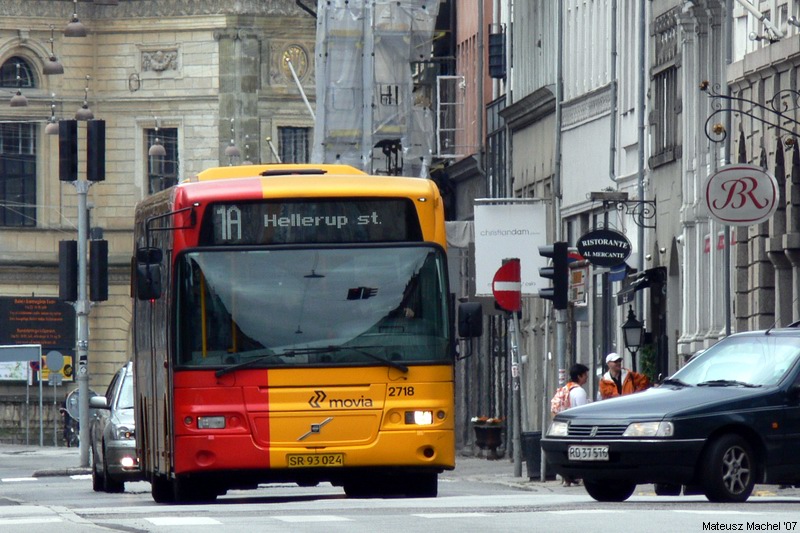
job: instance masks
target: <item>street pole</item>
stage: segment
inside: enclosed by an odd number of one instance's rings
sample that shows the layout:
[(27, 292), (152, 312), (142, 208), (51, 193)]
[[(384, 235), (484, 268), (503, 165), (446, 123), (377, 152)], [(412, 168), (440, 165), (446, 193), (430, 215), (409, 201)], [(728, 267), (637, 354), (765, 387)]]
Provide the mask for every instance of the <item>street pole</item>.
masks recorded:
[(80, 467), (89, 467), (89, 455), (88, 451), (89, 437), (89, 400), (88, 343), (89, 331), (88, 324), (89, 304), (87, 296), (87, 257), (88, 225), (87, 196), (91, 181), (79, 179), (73, 182), (78, 194), (78, 240), (77, 244), (78, 266), (78, 299), (75, 303), (77, 326), (77, 345), (76, 350), (78, 361), (76, 380), (78, 384), (79, 418)]
[(512, 410), (514, 414), (512, 424), (513, 458), (514, 464), (514, 477), (522, 477), (521, 434), (521, 381), (520, 374), (521, 370), (519, 350), (519, 316), (517, 312), (511, 312), (512, 318), (510, 325), (513, 330), (510, 336), (511, 342), (511, 363), (512, 385)]
[(556, 345), (558, 368), (558, 387), (563, 387), (566, 383), (566, 376), (567, 372), (566, 367), (566, 310), (556, 310), (556, 340)]

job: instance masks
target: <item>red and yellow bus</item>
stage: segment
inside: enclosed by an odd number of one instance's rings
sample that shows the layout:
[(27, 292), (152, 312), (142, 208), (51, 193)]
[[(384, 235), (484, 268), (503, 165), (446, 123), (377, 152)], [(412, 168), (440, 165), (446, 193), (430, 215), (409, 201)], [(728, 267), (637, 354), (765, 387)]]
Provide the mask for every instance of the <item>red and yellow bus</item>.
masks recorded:
[[(438, 474), (454, 467), (454, 313), (448, 287), (443, 206), (436, 184), (426, 179), (370, 176), (343, 165), (251, 165), (214, 168), (149, 198), (137, 205), (132, 275), (137, 448), (145, 478), (151, 482), (153, 499), (158, 502), (209, 501), (231, 489), (254, 488), (260, 483), (287, 482), (310, 485), (325, 481), (343, 487), (348, 496), (391, 494), (430, 497), (437, 495)], [(474, 324), (479, 312), (472, 306), (464, 322)]]

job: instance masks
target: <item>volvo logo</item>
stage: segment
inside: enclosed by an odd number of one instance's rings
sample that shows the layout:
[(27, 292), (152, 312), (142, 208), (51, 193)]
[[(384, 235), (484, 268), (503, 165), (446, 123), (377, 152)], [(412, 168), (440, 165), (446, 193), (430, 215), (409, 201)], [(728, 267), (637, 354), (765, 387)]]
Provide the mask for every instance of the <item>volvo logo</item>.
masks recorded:
[(593, 426), (590, 433), (590, 437), (596, 437), (598, 430), (598, 426)]
[(328, 417), (328, 418), (319, 423), (315, 423), (311, 424), (310, 430), (306, 433), (299, 437), (297, 440), (301, 441), (314, 434), (318, 434), (321, 432), (321, 428), (333, 420), (333, 417)]
[(317, 409), (321, 408), (320, 402), (322, 402), (326, 399), (327, 395), (321, 390), (315, 390), (313, 396), (309, 400), (309, 405), (313, 408)]

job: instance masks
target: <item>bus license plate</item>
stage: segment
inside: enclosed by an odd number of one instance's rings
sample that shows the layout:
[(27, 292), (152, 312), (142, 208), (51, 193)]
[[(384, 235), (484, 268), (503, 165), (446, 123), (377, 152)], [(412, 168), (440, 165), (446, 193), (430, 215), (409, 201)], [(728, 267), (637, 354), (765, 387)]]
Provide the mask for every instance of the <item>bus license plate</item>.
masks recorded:
[(321, 454), (291, 454), (287, 455), (287, 465), (291, 468), (316, 467), (340, 467), (344, 466), (344, 454), (340, 453), (325, 453)]
[(607, 445), (597, 446), (576, 446), (568, 446), (568, 459), (574, 461), (609, 461), (608, 447)]

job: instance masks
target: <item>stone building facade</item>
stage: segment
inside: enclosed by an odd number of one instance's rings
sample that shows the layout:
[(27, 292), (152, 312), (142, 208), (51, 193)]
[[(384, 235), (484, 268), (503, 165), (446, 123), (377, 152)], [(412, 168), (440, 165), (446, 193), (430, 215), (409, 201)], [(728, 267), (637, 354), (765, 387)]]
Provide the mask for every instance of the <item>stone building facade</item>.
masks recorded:
[[(128, 358), (128, 341), (131, 316), (129, 280), (134, 205), (149, 194), (211, 166), (248, 162), (307, 162), (314, 123), (286, 61), (291, 61), (304, 92), (312, 103), (315, 95), (314, 62), (315, 18), (293, 0), (260, 0), (188, 2), (184, 0), (133, 1), (117, 0), (67, 2), (56, 0), (0, 0), (0, 56), (2, 95), (0, 102), (1, 149), (0, 226), (0, 296), (58, 297), (58, 241), (77, 238), (78, 196), (72, 182), (59, 181), (59, 136), (44, 133), (49, 120), (71, 119), (85, 103), (96, 119), (105, 120), (105, 180), (93, 183), (88, 193), (90, 235), (105, 238), (109, 244), (109, 299), (92, 304), (89, 315), (89, 388), (103, 393), (115, 370)], [(25, 382), (0, 380), (0, 401), (19, 404), (26, 392)], [(85, 122), (78, 122), (79, 179), (85, 179), (87, 151)], [(66, 37), (63, 30), (74, 14), (89, 31), (86, 37)], [(63, 65), (63, 74), (45, 74), (45, 64), (52, 55)], [(156, 140), (167, 148), (167, 157), (155, 161), (148, 154)], [(18, 90), (27, 98), (27, 106), (11, 107), (10, 99)], [(22, 194), (11, 183), (24, 185)]]

